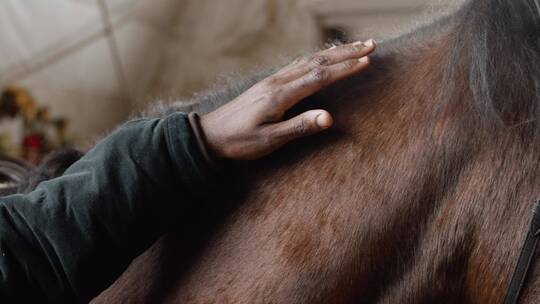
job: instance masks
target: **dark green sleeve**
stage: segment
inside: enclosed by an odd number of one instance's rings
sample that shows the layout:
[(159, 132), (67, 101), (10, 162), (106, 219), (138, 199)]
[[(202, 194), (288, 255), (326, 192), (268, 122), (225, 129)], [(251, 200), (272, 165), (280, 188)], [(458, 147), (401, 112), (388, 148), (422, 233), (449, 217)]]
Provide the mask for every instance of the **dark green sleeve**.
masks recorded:
[(100, 143), (69, 169), (62, 177), (42, 183), (31, 193), (0, 198), (0, 303), (24, 303), (36, 300), (58, 303), (82, 303), (87, 302), (111, 284), (127, 267), (132, 259), (144, 251), (163, 234), (167, 224), (188, 205), (194, 203), (201, 189), (213, 177), (197, 147), (196, 140), (185, 114), (177, 113), (162, 119), (131, 121)]

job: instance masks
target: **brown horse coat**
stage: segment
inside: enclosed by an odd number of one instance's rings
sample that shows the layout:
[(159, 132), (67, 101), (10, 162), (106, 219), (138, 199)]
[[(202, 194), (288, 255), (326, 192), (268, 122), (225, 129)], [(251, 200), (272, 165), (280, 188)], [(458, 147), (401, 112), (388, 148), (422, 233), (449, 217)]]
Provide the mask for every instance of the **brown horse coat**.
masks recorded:
[[(540, 194), (540, 149), (537, 118), (540, 111), (540, 48), (538, 26), (540, 17), (534, 9), (535, 0), (473, 0), (456, 13), (417, 31), (381, 45), (370, 71), (329, 88), (313, 98), (335, 115), (336, 127), (330, 133), (293, 144), (269, 159), (227, 173), (237, 178), (234, 191), (209, 203), (212, 210), (217, 209), (215, 218), (192, 217), (191, 224), (165, 237), (135, 261), (124, 275), (93, 303), (495, 303), (502, 299), (526, 232), (533, 200)], [(523, 303), (534, 303), (540, 295), (540, 268), (535, 266), (522, 298)], [(237, 207), (226, 211), (220, 206), (233, 204)]]

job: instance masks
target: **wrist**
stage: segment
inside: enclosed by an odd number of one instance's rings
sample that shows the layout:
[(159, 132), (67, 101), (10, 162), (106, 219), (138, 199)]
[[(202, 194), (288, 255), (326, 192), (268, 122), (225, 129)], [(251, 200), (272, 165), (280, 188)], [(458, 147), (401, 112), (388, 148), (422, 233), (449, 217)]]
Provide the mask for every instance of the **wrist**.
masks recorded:
[(203, 124), (203, 120), (197, 113), (193, 112), (188, 115), (189, 122), (193, 131), (198, 146), (201, 153), (205, 159), (212, 167), (216, 167), (216, 159), (220, 157), (218, 155), (215, 149), (211, 143), (208, 140)]

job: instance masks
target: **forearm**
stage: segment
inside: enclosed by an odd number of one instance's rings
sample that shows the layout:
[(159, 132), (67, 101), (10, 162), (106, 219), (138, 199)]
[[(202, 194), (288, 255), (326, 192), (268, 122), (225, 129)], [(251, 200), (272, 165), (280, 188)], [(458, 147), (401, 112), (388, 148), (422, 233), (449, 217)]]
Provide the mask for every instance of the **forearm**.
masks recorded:
[(99, 144), (66, 172), (62, 177), (43, 183), (34, 191), (27, 195), (12, 196), (0, 200), (0, 299), (10, 296), (24, 299), (31, 295), (41, 299), (46, 298), (53, 302), (86, 302), (113, 282), (134, 258), (152, 244), (163, 232), (170, 220), (197, 196), (198, 187), (209, 179), (209, 170), (197, 147), (192, 131), (184, 114), (174, 114), (165, 119), (141, 120), (129, 123)]

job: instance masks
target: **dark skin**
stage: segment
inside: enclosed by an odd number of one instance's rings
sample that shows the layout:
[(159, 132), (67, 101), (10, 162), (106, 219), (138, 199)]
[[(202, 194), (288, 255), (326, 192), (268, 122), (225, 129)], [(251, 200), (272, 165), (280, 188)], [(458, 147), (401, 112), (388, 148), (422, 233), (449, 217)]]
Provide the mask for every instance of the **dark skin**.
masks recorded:
[(321, 109), (308, 111), (285, 121), (283, 119), (285, 112), (305, 98), (317, 92), (326, 86), (357, 73), (367, 68), (370, 62), (369, 55), (377, 48), (374, 40), (365, 41), (334, 47), (296, 61), (255, 85), (235, 99), (201, 118), (201, 125), (206, 138), (208, 148), (215, 158), (219, 159), (250, 160), (257, 159), (269, 154), (289, 142), (295, 139), (318, 133), (329, 128), (333, 125), (333, 119), (330, 113)]

